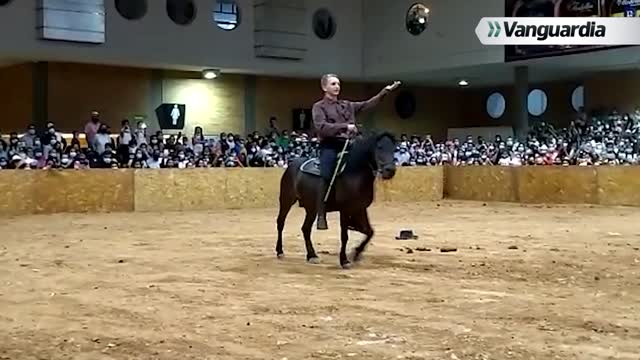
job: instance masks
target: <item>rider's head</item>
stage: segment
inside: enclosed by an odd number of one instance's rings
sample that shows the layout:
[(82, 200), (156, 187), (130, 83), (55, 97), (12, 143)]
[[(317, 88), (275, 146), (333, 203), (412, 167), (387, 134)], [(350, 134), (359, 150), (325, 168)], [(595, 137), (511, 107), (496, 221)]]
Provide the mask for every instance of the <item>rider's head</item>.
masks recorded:
[(338, 96), (340, 92), (340, 81), (336, 74), (324, 74), (321, 79), (321, 86), (326, 95), (334, 98)]

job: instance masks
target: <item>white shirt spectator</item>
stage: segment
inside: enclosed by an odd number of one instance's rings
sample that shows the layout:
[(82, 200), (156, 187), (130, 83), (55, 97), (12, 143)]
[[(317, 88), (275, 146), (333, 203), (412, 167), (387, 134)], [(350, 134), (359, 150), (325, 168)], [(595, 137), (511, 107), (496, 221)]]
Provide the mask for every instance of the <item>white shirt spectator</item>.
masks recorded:
[(158, 160), (154, 160), (151, 156), (151, 158), (147, 159), (147, 164), (149, 168), (153, 169), (157, 169), (161, 168), (161, 163), (162, 165), (163, 158), (158, 158)]
[(111, 143), (111, 139), (109, 134), (99, 133), (95, 135), (94, 142), (94, 148), (97, 153), (100, 154), (104, 153), (107, 144)]

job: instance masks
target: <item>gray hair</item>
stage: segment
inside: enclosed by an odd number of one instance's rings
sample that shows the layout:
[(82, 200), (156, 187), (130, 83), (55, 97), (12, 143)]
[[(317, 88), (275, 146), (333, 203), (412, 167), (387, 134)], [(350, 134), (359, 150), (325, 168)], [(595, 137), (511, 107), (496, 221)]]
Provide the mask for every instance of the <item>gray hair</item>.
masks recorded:
[(332, 74), (331, 73), (327, 74), (324, 74), (321, 78), (321, 86), (324, 87), (327, 83), (329, 78), (334, 77), (338, 79), (338, 77), (336, 74)]

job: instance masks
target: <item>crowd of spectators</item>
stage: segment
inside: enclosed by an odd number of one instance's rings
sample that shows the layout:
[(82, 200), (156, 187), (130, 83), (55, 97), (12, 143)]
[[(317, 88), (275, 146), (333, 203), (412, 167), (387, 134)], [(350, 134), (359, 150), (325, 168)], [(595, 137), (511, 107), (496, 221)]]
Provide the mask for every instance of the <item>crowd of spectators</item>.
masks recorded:
[[(302, 132), (289, 132), (273, 126), (263, 133), (255, 132), (244, 137), (238, 134), (222, 133), (212, 138), (204, 136), (202, 128), (198, 127), (190, 138), (182, 135), (165, 135), (160, 131), (149, 134), (144, 122), (138, 122), (134, 127), (125, 119), (115, 135), (109, 126), (100, 121), (99, 114), (94, 112), (84, 129), (84, 142), (78, 132), (73, 132), (70, 142), (57, 130), (54, 123), (48, 122), (45, 132), (39, 133), (34, 126), (29, 126), (25, 134), (10, 133), (8, 142), (0, 138), (0, 169), (52, 169), (119, 168), (186, 168), (209, 167), (286, 167), (289, 159), (317, 156), (318, 140), (312, 135)], [(615, 110), (603, 116), (587, 117), (583, 112), (566, 128), (558, 129), (544, 122), (536, 122), (526, 138), (519, 142), (516, 138), (497, 135), (491, 139), (469, 137), (436, 142), (428, 135), (423, 136), (402, 134), (398, 140), (396, 158), (398, 166), (481, 165), (516, 166), (529, 165), (634, 165), (640, 162), (640, 108), (630, 114), (620, 114)]]

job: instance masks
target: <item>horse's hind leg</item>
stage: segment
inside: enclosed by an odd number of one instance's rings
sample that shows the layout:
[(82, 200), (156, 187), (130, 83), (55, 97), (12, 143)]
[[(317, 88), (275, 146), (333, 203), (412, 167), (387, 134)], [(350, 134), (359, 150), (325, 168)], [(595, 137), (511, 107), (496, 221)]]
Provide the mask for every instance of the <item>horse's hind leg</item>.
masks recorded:
[(342, 268), (347, 269), (351, 267), (351, 264), (348, 259), (346, 252), (348, 241), (348, 230), (350, 223), (350, 217), (346, 212), (342, 211), (340, 213), (341, 241), (341, 245), (339, 259), (340, 264)]
[(353, 261), (356, 262), (360, 261), (363, 253), (374, 234), (374, 231), (369, 221), (368, 214), (366, 209), (354, 216), (352, 221), (357, 224), (356, 229), (367, 237), (355, 248), (354, 252)]
[(320, 260), (315, 251), (311, 239), (311, 233), (314, 222), (317, 214), (315, 208), (305, 208), (306, 214), (301, 230), (302, 230), (307, 254), (306, 256), (308, 263), (316, 264), (320, 262)]
[(285, 224), (286, 218), (291, 208), (296, 202), (296, 197), (292, 194), (286, 194), (281, 192), (280, 198), (280, 202), (279, 213), (277, 219), (277, 230), (278, 234), (276, 246), (276, 253), (278, 258), (284, 258), (283, 245), (283, 232)]

